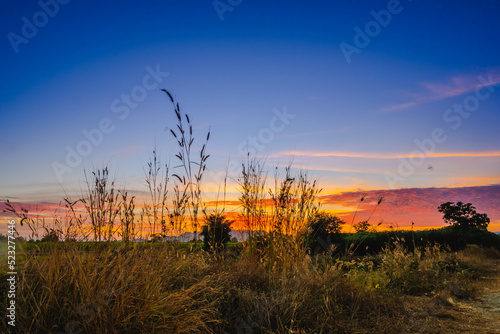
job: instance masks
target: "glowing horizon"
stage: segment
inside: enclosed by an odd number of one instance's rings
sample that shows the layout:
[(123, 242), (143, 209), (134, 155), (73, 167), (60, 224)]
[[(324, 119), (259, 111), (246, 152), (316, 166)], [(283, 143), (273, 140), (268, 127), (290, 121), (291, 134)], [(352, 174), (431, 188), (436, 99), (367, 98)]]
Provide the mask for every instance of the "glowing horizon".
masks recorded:
[[(414, 222), (413, 230), (421, 230), (448, 226), (443, 221), (441, 215), (437, 210), (438, 206), (446, 201), (459, 202), (470, 202), (477, 207), (478, 212), (487, 214), (491, 220), (488, 230), (495, 232), (500, 232), (500, 186), (484, 186), (482, 187), (445, 188), (421, 188), (390, 190), (372, 190), (335, 193), (323, 193), (318, 196), (321, 210), (335, 214), (346, 222), (342, 232), (347, 232), (352, 224), (369, 219), (369, 223), (374, 226), (382, 221), (382, 225), (376, 227), (378, 231), (390, 230), (391, 226), (397, 229), (411, 229)], [(60, 203), (32, 203), (15, 202), (11, 203), (18, 209), (22, 207), (26, 209), (34, 216), (47, 217), (47, 226), (51, 225), (49, 220), (56, 215), (61, 215), (64, 210)], [(236, 221), (232, 227), (236, 230), (244, 230), (245, 226), (239, 218), (241, 203), (236, 198), (223, 201), (206, 200), (205, 204), (210, 214), (217, 203), (219, 210), (223, 208), (228, 219)], [(148, 205), (148, 196), (143, 193), (143, 197), (137, 197), (135, 211), (137, 220), (142, 208)], [(185, 231), (191, 231), (187, 215)], [(489, 201), (476, 204), (483, 197), (488, 197)], [(9, 219), (9, 215), (1, 214), (1, 221)], [(20, 230), (26, 237), (27, 226)], [(383, 196), (384, 200), (379, 206), (376, 202)], [(271, 200), (267, 199), (269, 210), (272, 204)], [(204, 215), (200, 215), (200, 222), (204, 221)], [(80, 212), (85, 214), (85, 210), (80, 206)], [(354, 213), (356, 213), (355, 220), (353, 221)], [(160, 232), (158, 227), (155, 232)], [(133, 195), (133, 191), (127, 190)], [(171, 203), (167, 206), (171, 209)], [(362, 196), (364, 201), (360, 202)], [(167, 217), (167, 226), (169, 221)]]

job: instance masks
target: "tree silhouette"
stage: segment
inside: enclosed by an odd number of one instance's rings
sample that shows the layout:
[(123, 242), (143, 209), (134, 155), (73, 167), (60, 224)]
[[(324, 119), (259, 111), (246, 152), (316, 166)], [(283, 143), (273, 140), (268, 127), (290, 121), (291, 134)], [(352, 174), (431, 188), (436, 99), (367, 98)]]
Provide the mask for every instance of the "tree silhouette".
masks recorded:
[(477, 229), (486, 230), (488, 225), (490, 221), (486, 214), (481, 214), (476, 212), (476, 208), (470, 203), (465, 204), (461, 202), (457, 202), (457, 205), (452, 202), (447, 202), (442, 204), (438, 208), (439, 212), (443, 213), (443, 218), (445, 222), (457, 228), (464, 229)]
[(341, 230), (341, 225), (346, 223), (338, 217), (330, 213), (324, 212), (318, 212), (309, 219), (306, 240), (307, 245), (315, 254), (319, 252), (330, 251), (333, 244), (338, 241)]
[(366, 221), (361, 221), (357, 223), (353, 226), (357, 234), (358, 233), (368, 232), (371, 226), (368, 222), (368, 221), (364, 220)]

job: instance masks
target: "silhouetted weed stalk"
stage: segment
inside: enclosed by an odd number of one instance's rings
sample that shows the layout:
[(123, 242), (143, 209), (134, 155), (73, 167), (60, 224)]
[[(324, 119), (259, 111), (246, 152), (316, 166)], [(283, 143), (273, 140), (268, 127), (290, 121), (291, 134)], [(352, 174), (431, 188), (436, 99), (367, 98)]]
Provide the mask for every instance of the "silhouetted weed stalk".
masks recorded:
[(188, 210), (191, 216), (191, 227), (194, 232), (196, 242), (198, 241), (199, 217), (199, 212), (205, 208), (202, 199), (201, 188), (203, 175), (206, 169), (206, 162), (210, 155), (206, 153), (207, 146), (210, 136), (210, 129), (207, 133), (205, 142), (199, 152), (199, 157), (195, 158), (192, 153), (194, 140), (193, 133), (193, 128), (188, 114), (182, 112), (178, 103), (175, 102), (171, 93), (163, 89), (163, 90), (169, 97), (173, 106), (177, 121), (177, 128), (169, 130), (177, 142), (179, 150), (175, 156), (179, 160), (181, 164), (173, 167), (183, 169), (183, 173), (176, 173), (172, 175), (178, 182), (174, 190), (176, 193), (176, 200), (174, 205), (180, 205), (184, 206), (180, 211)]
[(121, 238), (122, 242), (127, 243), (134, 240), (137, 233), (135, 221), (134, 222), (135, 214), (135, 209), (134, 196), (129, 197), (128, 192), (122, 192), (121, 195), (122, 199), (121, 206), (121, 218), (120, 216), (121, 223), (118, 234)]
[(85, 182), (87, 186), (86, 196), (82, 197), (81, 200), (89, 217), (94, 238), (97, 242), (104, 241), (111, 241), (113, 236), (116, 232), (115, 227), (115, 220), (119, 212), (121, 206), (119, 193), (115, 187), (115, 180), (109, 180), (109, 172), (107, 167), (103, 167), (105, 168), (93, 170), (89, 176), (85, 171)]
[[(87, 233), (83, 232), (83, 223), (81, 217), (76, 216), (71, 204), (65, 201), (65, 206), (55, 210), (51, 216), (46, 210), (39, 210), (37, 205), (34, 210), (37, 214), (30, 214), (28, 210), (17, 203), (12, 203), (9, 199), (5, 199), (3, 211), (17, 218), (21, 226), (27, 225), (29, 232), (28, 239), (35, 240), (41, 239), (47, 241), (61, 240), (68, 241), (76, 240), (80, 237), (85, 238)], [(19, 236), (18, 230), (17, 235)]]
[[(157, 155), (156, 149), (154, 149), (149, 161), (147, 164), (148, 168), (145, 172), (145, 180), (150, 196), (149, 200), (144, 203), (143, 214), (147, 217), (151, 230), (151, 236), (153, 239), (162, 236), (166, 236), (170, 229), (168, 225), (167, 218), (169, 217), (168, 196), (169, 168), (167, 164), (162, 165)], [(157, 230), (157, 224), (159, 224), (161, 229), (161, 235)]]

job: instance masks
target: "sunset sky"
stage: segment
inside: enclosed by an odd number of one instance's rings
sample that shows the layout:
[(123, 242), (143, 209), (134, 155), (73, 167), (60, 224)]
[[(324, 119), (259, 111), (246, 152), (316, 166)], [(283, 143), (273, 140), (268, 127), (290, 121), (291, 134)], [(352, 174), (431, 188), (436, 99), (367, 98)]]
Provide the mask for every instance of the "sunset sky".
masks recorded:
[(490, 231), (500, 231), (500, 25), (500, 2), (495, 0), (469, 1), (263, 1), (251, 0), (183, 1), (149, 0), (144, 2), (55, 0), (28, 1), (8, 0), (0, 2), (1, 53), (0, 112), (0, 197), (16, 202), (51, 207), (68, 194), (80, 193), (84, 170), (107, 165), (122, 186), (139, 194), (145, 191), (144, 168), (155, 145), (163, 160), (175, 165), (176, 143), (165, 129), (174, 127), (176, 119), (167, 96), (160, 89), (168, 89), (192, 119), (198, 146), (210, 128), (209, 157), (205, 188), (209, 200), (217, 190), (227, 165), (230, 176), (228, 198), (236, 200), (235, 179), (247, 151), (264, 160), (269, 168), (293, 162), (293, 167), (307, 169), (323, 188), (323, 207), (350, 218), (363, 193), (369, 194), (359, 216), (369, 215), (380, 195), (386, 198), (372, 219), (407, 228), (413, 220), (418, 228), (444, 226), (436, 207), (447, 201), (470, 202), (491, 218)]

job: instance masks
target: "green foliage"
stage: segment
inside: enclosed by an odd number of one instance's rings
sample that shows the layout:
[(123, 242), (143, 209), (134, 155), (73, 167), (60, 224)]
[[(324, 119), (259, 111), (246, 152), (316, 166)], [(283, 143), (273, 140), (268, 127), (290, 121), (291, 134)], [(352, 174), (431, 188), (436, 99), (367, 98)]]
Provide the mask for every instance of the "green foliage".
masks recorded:
[(463, 281), (473, 276), (473, 271), (469, 264), (457, 256), (457, 253), (442, 251), (439, 246), (428, 246), (416, 252), (408, 252), (402, 243), (397, 242), (391, 247), (387, 247), (380, 255), (380, 267), (377, 273), (381, 279), (381, 283), (386, 285), (387, 288), (404, 294), (415, 295), (420, 295), (436, 290), (445, 290), (451, 278)]
[(204, 226), (201, 234), (204, 240), (204, 249), (209, 250), (219, 250), (223, 249), (230, 240), (230, 230), (231, 232), (230, 226), (233, 222), (226, 219), (224, 215), (220, 213), (212, 214), (207, 217), (208, 224)]
[(447, 202), (442, 204), (438, 208), (439, 212), (443, 213), (443, 218), (446, 223), (451, 225), (457, 228), (464, 229), (477, 229), (486, 230), (488, 225), (490, 221), (486, 214), (481, 214), (477, 213), (475, 207), (470, 203), (465, 204), (461, 202), (457, 202), (457, 205), (451, 202)]

